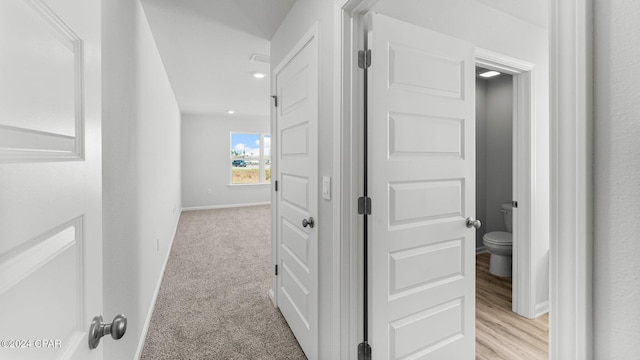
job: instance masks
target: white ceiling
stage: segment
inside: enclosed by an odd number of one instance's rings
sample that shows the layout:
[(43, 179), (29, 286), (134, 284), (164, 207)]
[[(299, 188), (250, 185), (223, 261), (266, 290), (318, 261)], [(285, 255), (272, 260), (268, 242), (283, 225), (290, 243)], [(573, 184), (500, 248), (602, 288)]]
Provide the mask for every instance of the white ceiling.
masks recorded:
[[(250, 57), (253, 53), (269, 55), (269, 41), (296, 0), (143, 0), (144, 9), (182, 113), (228, 116), (225, 110), (236, 110), (235, 117), (268, 117), (270, 104), (269, 75), (270, 64), (251, 62)], [(261, 72), (268, 75), (263, 79), (254, 79), (252, 72)]]

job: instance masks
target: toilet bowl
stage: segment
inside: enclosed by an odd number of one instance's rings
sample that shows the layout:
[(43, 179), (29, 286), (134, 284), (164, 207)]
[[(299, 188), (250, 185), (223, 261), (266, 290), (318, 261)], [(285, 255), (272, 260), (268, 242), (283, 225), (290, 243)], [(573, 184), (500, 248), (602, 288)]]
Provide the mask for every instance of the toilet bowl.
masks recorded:
[(491, 254), (489, 272), (495, 276), (504, 277), (510, 277), (512, 274), (512, 247), (513, 243), (512, 234), (512, 207), (511, 203), (503, 203), (501, 206), (501, 211), (503, 214), (505, 225), (507, 231), (497, 231), (486, 233), (483, 237), (483, 243), (488, 252)]

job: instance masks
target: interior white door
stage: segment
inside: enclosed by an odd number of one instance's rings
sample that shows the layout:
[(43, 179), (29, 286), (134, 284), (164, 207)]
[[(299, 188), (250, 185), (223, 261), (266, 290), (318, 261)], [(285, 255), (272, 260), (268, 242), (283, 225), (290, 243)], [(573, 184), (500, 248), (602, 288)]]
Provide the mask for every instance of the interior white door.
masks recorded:
[(0, 320), (0, 359), (63, 359), (92, 360), (102, 359), (102, 349), (89, 350), (87, 334), (92, 317), (102, 313), (101, 124), (100, 0), (2, 0), (0, 4)]
[(276, 194), (277, 258), (278, 273), (277, 280), (277, 304), (309, 360), (318, 359), (318, 194), (317, 175), (318, 87), (317, 44), (315, 33), (295, 47), (279, 69), (275, 73), (275, 85), (278, 103), (276, 108), (277, 170), (278, 190)]
[(466, 217), (475, 217), (475, 130), (474, 47), (463, 41), (378, 14), (370, 14), (367, 44), (372, 51), (368, 82), (369, 112), (370, 196), (373, 200), (369, 232), (370, 256), (370, 293), (371, 305), (370, 326), (372, 354), (374, 359), (475, 359), (475, 230), (466, 226)]

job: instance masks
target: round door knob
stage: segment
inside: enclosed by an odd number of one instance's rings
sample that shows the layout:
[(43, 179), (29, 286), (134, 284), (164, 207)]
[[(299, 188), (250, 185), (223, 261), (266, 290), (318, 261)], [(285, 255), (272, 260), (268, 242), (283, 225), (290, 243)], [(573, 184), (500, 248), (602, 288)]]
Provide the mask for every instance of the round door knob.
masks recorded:
[(470, 217), (466, 219), (466, 225), (468, 228), (472, 228), (479, 229), (482, 225), (480, 220), (477, 220), (471, 217)]
[(111, 325), (110, 330), (111, 337), (116, 340), (117, 340), (123, 337), (126, 331), (127, 325), (127, 319), (124, 315), (120, 314), (115, 317)]
[(309, 219), (303, 219), (302, 222), (302, 226), (305, 227), (309, 226), (311, 228), (315, 227), (314, 226), (314, 221), (313, 217), (309, 217)]
[(95, 316), (92, 321), (89, 332), (88, 340), (90, 349), (95, 349), (99, 344), (102, 337), (108, 334), (110, 334), (113, 339), (117, 340), (123, 337), (126, 331), (127, 325), (127, 320), (126, 316), (121, 314), (115, 317), (112, 323), (104, 325), (102, 316)]

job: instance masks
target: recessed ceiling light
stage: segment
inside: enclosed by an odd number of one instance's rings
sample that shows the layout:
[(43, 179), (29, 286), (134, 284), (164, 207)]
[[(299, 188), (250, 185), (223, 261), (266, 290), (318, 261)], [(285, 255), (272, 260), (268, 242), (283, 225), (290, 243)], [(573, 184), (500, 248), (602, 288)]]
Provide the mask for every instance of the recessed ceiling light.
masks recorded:
[(267, 76), (265, 75), (267, 74), (257, 72), (252, 75), (256, 78), (261, 79)]
[(227, 110), (226, 112), (229, 114), (235, 114), (235, 110)]
[(485, 78), (489, 78), (494, 77), (501, 74), (500, 72), (494, 71), (489, 71), (485, 72), (478, 75)]

